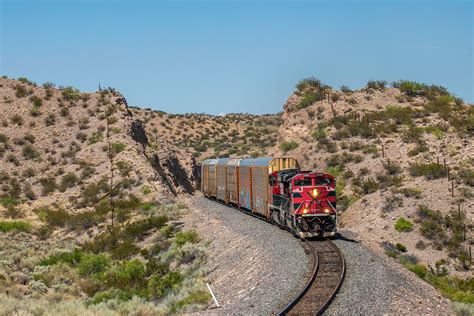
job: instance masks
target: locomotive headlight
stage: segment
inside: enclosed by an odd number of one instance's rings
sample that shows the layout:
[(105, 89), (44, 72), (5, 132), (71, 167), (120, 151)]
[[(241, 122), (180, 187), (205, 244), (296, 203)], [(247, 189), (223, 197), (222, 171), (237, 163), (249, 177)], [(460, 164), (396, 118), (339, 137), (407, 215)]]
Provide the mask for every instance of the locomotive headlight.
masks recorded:
[(309, 210), (306, 208), (303, 210), (304, 215), (305, 214), (307, 214)]
[(324, 212), (328, 214), (330, 213), (330, 210), (326, 208), (325, 210), (324, 208)]
[(319, 194), (319, 193), (317, 189), (315, 187), (312, 191), (312, 195), (315, 199)]

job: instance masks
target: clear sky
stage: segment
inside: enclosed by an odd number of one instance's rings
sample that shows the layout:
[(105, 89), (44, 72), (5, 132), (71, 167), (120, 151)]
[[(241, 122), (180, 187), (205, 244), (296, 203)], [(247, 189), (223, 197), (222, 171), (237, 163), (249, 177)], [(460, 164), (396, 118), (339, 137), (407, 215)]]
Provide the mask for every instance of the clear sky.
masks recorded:
[(176, 113), (203, 112), (214, 114), (235, 112), (266, 113), (279, 112), (298, 80), (314, 75), (334, 88), (344, 84), (354, 89), (363, 86), (369, 79), (390, 81), (406, 79), (442, 85), (469, 102), (474, 102), (473, 87), (473, 1), (450, 0), (442, 1), (389, 0), (367, 1), (336, 1), (193, 0), (158, 1), (66, 0), (1, 0), (0, 74), (12, 77), (25, 76), (38, 83), (52, 81), (59, 85), (71, 85), (85, 91), (96, 91), (99, 83), (119, 89), (126, 97), (130, 105), (152, 108)]

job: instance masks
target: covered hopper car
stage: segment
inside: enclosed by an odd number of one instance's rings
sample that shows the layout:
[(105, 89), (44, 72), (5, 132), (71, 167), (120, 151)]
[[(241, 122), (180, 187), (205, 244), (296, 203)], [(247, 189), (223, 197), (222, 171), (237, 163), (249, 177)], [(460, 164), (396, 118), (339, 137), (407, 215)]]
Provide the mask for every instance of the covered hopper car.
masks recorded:
[(301, 170), (297, 161), (293, 158), (284, 157), (280, 158), (262, 157), (264, 158), (231, 158), (207, 159), (202, 163), (201, 191), (207, 197), (252, 213), (280, 226), (288, 229), (296, 235), (301, 237), (332, 236), (336, 233), (337, 219), (335, 181), (333, 176), (324, 173)]

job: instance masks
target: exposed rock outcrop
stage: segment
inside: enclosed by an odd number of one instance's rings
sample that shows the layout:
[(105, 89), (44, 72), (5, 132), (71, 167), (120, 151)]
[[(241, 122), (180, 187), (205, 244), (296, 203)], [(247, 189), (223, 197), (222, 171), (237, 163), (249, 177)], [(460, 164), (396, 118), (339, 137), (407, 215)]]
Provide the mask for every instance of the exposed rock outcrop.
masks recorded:
[(150, 158), (150, 163), (157, 173), (158, 179), (162, 181), (172, 193), (176, 195), (180, 192), (184, 192), (189, 194), (193, 194), (195, 192), (195, 188), (191, 182), (185, 169), (182, 165), (180, 161), (174, 153), (170, 152), (161, 152), (159, 153), (154, 153)]
[(148, 144), (148, 138), (142, 123), (138, 120), (133, 120), (130, 125), (129, 134), (132, 138), (134, 140), (139, 143), (145, 148)]

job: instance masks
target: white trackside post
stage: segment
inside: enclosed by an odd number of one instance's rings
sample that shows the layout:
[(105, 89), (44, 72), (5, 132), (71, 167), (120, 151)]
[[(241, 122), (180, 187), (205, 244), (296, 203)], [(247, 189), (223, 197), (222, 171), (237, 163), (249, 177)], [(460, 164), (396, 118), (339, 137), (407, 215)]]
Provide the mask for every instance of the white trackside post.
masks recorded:
[(220, 306), (209, 284), (210, 283), (206, 283), (208, 289), (215, 303), (217, 308), (221, 307)]

